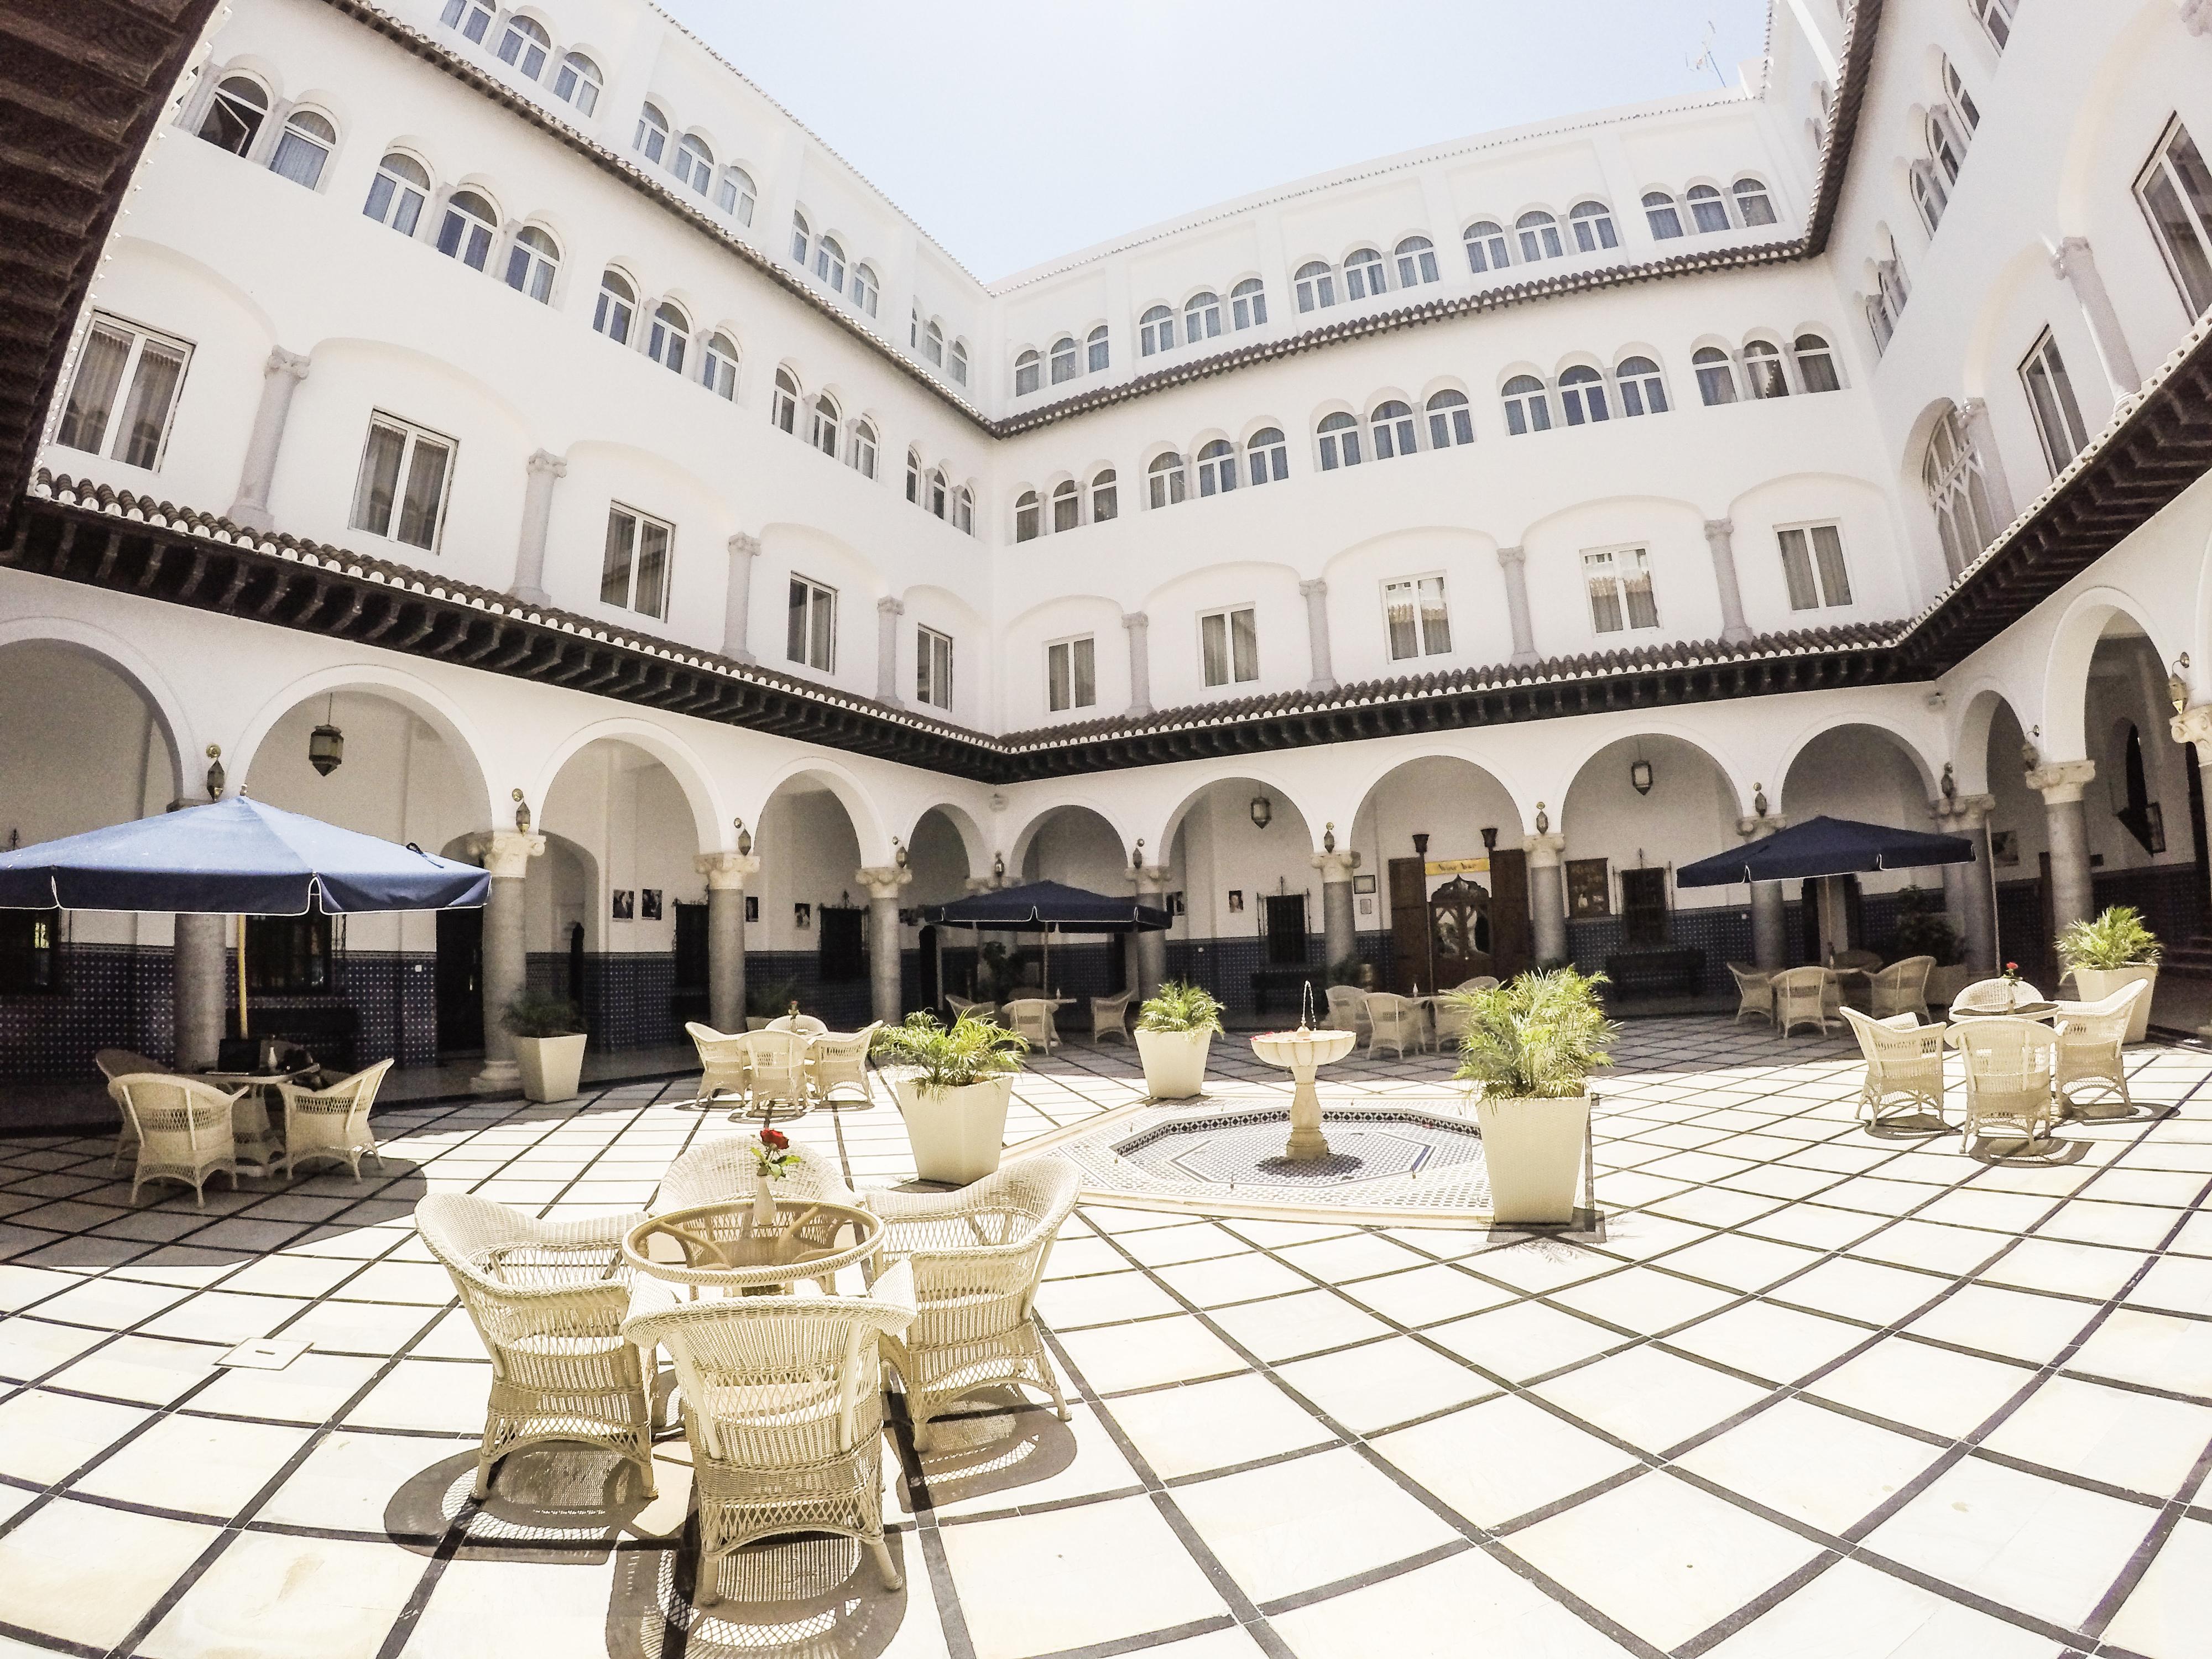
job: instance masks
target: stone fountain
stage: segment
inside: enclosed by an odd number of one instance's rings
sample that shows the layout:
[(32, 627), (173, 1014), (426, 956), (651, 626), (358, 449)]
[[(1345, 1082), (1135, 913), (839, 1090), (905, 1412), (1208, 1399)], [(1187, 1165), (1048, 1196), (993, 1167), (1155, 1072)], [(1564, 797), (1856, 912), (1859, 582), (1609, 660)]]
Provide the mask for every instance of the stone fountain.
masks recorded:
[(1322, 1128), (1322, 1112), (1315, 1080), (1317, 1067), (1343, 1059), (1356, 1043), (1356, 1032), (1310, 1028), (1312, 990), (1309, 984), (1305, 992), (1304, 1018), (1296, 1030), (1263, 1034), (1249, 1039), (1254, 1053), (1262, 1062), (1290, 1070), (1295, 1085), (1290, 1112), (1291, 1129), (1284, 1157), (1296, 1163), (1329, 1158), (1331, 1150)]

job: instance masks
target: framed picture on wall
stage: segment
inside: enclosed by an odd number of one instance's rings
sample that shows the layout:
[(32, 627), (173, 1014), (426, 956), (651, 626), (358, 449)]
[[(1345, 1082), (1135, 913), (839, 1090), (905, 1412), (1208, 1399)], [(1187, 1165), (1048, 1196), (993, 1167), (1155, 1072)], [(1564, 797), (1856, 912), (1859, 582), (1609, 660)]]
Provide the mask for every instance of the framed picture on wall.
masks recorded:
[(1355, 895), (1372, 895), (1377, 891), (1377, 877), (1373, 874), (1356, 874), (1352, 879)]
[(1186, 915), (1186, 897), (1183, 891), (1176, 890), (1167, 895), (1167, 908), (1170, 915), (1178, 916)]
[(1243, 890), (1229, 890), (1227, 896), (1227, 908), (1230, 914), (1241, 914), (1245, 910), (1244, 896)]
[(1565, 866), (1569, 915), (1577, 919), (1602, 917), (1611, 914), (1607, 860), (1601, 859), (1567, 860)]
[(613, 890), (611, 896), (611, 920), (622, 921), (633, 921), (635, 914), (635, 896), (632, 890)]
[(755, 922), (760, 920), (759, 900), (757, 895), (747, 895), (744, 899), (744, 920), (748, 922)]
[(812, 927), (813, 907), (810, 902), (795, 902), (793, 906), (793, 925), (797, 930), (809, 930)]
[(897, 913), (899, 924), (902, 927), (916, 927), (920, 925), (921, 918), (921, 911), (919, 907), (901, 908)]
[(1990, 830), (1990, 842), (1992, 863), (1999, 866), (2017, 866), (2021, 861), (2016, 830)]
[(662, 890), (645, 889), (641, 891), (641, 918), (648, 921), (659, 921), (662, 919)]
[(1371, 896), (1361, 896), (1357, 898), (1357, 912), (1361, 916), (1372, 916), (1376, 912), (1376, 899)]

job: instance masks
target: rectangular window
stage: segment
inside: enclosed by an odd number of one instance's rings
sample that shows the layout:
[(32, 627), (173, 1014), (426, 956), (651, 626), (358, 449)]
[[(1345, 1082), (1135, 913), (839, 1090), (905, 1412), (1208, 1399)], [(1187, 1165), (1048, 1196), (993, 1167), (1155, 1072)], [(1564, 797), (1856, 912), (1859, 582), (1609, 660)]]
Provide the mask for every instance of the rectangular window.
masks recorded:
[(2087, 434), (2067, 371), (2051, 332), (2046, 329), (2021, 363), (2019, 370), (2050, 470), (2054, 477), (2087, 445)]
[(673, 526), (617, 503), (611, 504), (603, 562), (601, 603), (633, 610), (657, 618), (665, 618)]
[(56, 439), (58, 444), (149, 470), (158, 468), (165, 447), (191, 346), (103, 314), (96, 314), (83, 344)]
[(56, 909), (31, 910), (0, 909), (0, 994), (58, 994), (65, 990), (61, 969), (61, 913)]
[(251, 916), (245, 919), (247, 933), (246, 956), (248, 986), (252, 992), (272, 994), (317, 994), (332, 992), (331, 917), (316, 910), (300, 916)]
[(1594, 629), (1600, 634), (1656, 628), (1659, 626), (1647, 550), (1638, 547), (1584, 553), (1583, 559)]
[(826, 672), (835, 672), (835, 623), (836, 591), (795, 574), (790, 580), (787, 619), (787, 659)]
[(1778, 535), (1790, 607), (1794, 611), (1850, 605), (1853, 601), (1838, 526), (1832, 523), (1778, 529)]
[(359, 471), (350, 518), (351, 527), (428, 550), (435, 550), (442, 522), (455, 446), (451, 440), (379, 411), (372, 415)]
[(952, 708), (952, 639), (925, 626), (917, 629), (916, 660), (917, 664), (916, 697), (921, 703), (948, 710)]
[(2177, 118), (2171, 125), (2136, 183), (2136, 194), (2191, 317), (2200, 314), (2212, 303), (2212, 173), (2190, 134)]
[(1403, 660), (1423, 655), (1445, 653), (1452, 648), (1443, 576), (1436, 575), (1389, 581), (1383, 587), (1389, 655), (1392, 660)]
[(1204, 683), (1208, 687), (1254, 681), (1258, 678), (1255, 612), (1249, 607), (1206, 613), (1200, 619)]
[(1095, 637), (1088, 635), (1048, 644), (1048, 708), (1054, 712), (1094, 706), (1097, 701), (1095, 672)]

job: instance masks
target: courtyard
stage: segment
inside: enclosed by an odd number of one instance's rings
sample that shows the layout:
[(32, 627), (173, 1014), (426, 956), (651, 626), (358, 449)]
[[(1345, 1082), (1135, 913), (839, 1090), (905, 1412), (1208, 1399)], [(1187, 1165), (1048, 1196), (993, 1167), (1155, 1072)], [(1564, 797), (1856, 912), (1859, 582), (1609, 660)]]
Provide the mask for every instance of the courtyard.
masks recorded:
[[(749, 1551), (701, 1612), (682, 1432), (662, 1435), (657, 1499), (603, 1452), (547, 1446), (508, 1459), (484, 1504), (468, 1497), (489, 1370), (479, 1340), (410, 1223), (424, 1194), (468, 1190), (554, 1218), (644, 1209), (676, 1153), (738, 1127), (687, 1108), (688, 1082), (611, 1086), (570, 1105), (431, 1104), (379, 1112), (388, 1168), (130, 1205), (106, 1136), (0, 1142), (0, 1651), (101, 1654), (952, 1656), (2188, 1656), (2212, 1652), (2212, 1048), (2153, 1042), (2128, 1050), (2136, 1117), (2068, 1125), (2060, 1152), (2037, 1160), (1961, 1155), (1956, 1136), (1868, 1130), (1853, 1115), (1863, 1063), (1846, 1036), (1791, 1040), (1708, 1018), (1631, 1023), (1596, 1091), (1597, 1225), (1566, 1238), (1202, 1217), (1085, 1204), (1063, 1229), (1038, 1308), (1073, 1412), (982, 1395), (919, 1457), (898, 1424), (884, 1510), (907, 1586), (891, 1594), (843, 1540), (799, 1539)], [(1073, 1043), (1018, 1079), (1014, 1144), (1143, 1098), (1132, 1056)], [(874, 1109), (811, 1113), (792, 1133), (867, 1187), (912, 1175), (901, 1120), (879, 1083)], [(1324, 1092), (1449, 1103), (1449, 1061), (1432, 1055), (1332, 1067)], [(1217, 1042), (1209, 1098), (1257, 1101), (1288, 1088), (1235, 1037)], [(233, 1346), (264, 1337), (307, 1346), (279, 1370), (218, 1364)]]

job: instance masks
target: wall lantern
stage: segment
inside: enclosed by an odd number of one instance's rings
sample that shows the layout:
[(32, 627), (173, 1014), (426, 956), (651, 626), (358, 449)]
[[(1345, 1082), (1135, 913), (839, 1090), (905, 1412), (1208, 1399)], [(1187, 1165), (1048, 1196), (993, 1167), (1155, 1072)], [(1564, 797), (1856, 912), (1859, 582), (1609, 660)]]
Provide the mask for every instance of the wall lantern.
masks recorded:
[(1763, 782), (1754, 782), (1753, 813), (1757, 817), (1764, 818), (1769, 815), (1769, 800), (1764, 790)]
[(736, 833), (736, 849), (741, 857), (750, 855), (754, 838), (745, 826), (742, 817), (737, 817), (732, 820)]
[(205, 786), (210, 800), (218, 799), (222, 796), (226, 784), (226, 775), (220, 759), (222, 750), (219, 744), (210, 743), (204, 751), (211, 763), (205, 774)]
[(896, 866), (902, 869), (909, 866), (910, 859), (908, 849), (897, 837), (892, 837), (892, 842), (895, 851), (894, 862)]
[(1333, 820), (1326, 823), (1322, 846), (1325, 854), (1334, 854), (1337, 845)]
[(308, 747), (308, 760), (319, 775), (326, 777), (343, 763), (344, 734), (334, 723), (334, 694), (326, 706), (326, 720), (312, 730)]
[(2172, 666), (2167, 684), (2168, 695), (2176, 714), (2183, 713), (2187, 706), (2189, 691), (2185, 672), (2191, 665), (2188, 653), (2183, 653)]
[(1495, 853), (1499, 832), (1498, 826), (1485, 826), (1480, 830), (1481, 838), (1486, 853)]
[(993, 871), (994, 877), (1003, 879), (1006, 873), (1006, 867), (1003, 853), (994, 854)]
[(518, 833), (526, 836), (532, 833), (532, 817), (522, 790), (517, 787), (511, 793), (511, 798), (516, 804), (514, 816), (515, 828)]
[(1417, 857), (1425, 860), (1428, 845), (1431, 837), (1427, 832), (1413, 833), (1410, 838), (1416, 852)]
[(1273, 815), (1273, 804), (1265, 795), (1256, 795), (1251, 800), (1249, 810), (1251, 818), (1255, 826), (1263, 830), (1271, 824)]
[(1640, 756), (1632, 763), (1630, 769), (1630, 781), (1639, 795), (1648, 795), (1653, 786), (1654, 778), (1653, 770), (1649, 762)]

